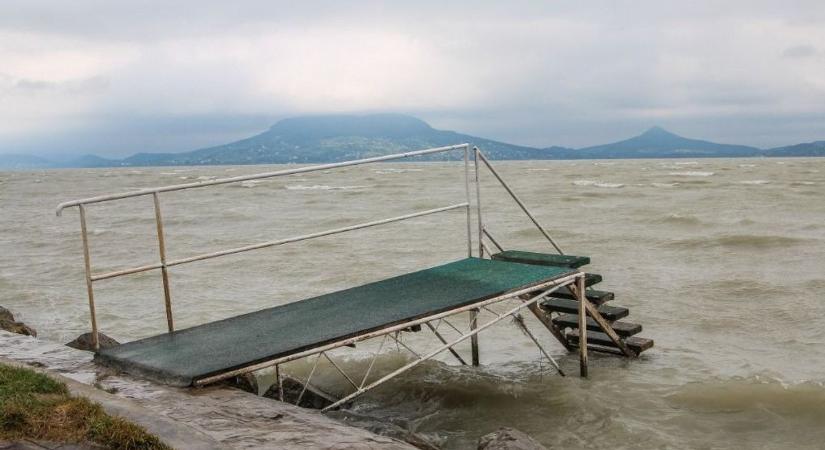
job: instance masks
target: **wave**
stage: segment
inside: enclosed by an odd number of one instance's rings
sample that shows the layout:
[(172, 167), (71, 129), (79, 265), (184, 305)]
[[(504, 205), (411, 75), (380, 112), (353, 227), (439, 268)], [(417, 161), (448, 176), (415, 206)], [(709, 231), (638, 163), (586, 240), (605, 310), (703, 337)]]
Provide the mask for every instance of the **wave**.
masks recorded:
[(343, 186), (316, 185), (287, 185), (284, 187), (288, 190), (349, 190), (366, 189), (372, 186), (361, 185)]
[(695, 382), (684, 385), (675, 392), (665, 397), (672, 405), (702, 412), (749, 412), (777, 414), (787, 418), (808, 419), (819, 421), (825, 416), (825, 387), (821, 383), (805, 382), (789, 385), (776, 380), (766, 379), (759, 377), (727, 379), (708, 382)]
[(654, 222), (677, 225), (698, 225), (702, 224), (702, 221), (696, 217), (692, 215), (683, 215), (674, 213), (654, 220)]
[(591, 186), (603, 188), (621, 188), (625, 186), (624, 184), (620, 183), (611, 183), (594, 180), (576, 180), (571, 183), (576, 186)]
[(767, 249), (806, 244), (810, 242), (810, 239), (799, 238), (786, 236), (772, 235), (756, 235), (734, 234), (730, 235), (691, 238), (673, 241), (669, 242), (669, 246), (678, 248), (689, 249), (699, 249), (706, 248), (725, 247), (741, 249)]
[(654, 182), (649, 184), (652, 187), (675, 187), (680, 185), (681, 184), (677, 182), (671, 183), (662, 183)]
[(416, 172), (420, 172), (424, 169), (412, 168), (405, 169), (393, 168), (388, 168), (386, 169), (379, 169), (373, 170), (373, 173), (380, 174), (394, 174), (399, 173)]
[(768, 180), (744, 180), (738, 182), (739, 184), (748, 185), (764, 185), (769, 184), (772, 182)]
[(700, 177), (707, 177), (715, 175), (715, 172), (707, 171), (681, 171), (679, 172), (670, 172), (669, 175), (674, 176)]

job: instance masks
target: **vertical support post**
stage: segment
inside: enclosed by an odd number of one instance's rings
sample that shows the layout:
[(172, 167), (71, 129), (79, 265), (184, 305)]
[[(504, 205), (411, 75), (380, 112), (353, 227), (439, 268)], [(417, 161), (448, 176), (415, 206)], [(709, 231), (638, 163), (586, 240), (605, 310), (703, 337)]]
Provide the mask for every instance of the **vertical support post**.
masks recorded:
[[(466, 200), (467, 204), (466, 210), (467, 228), (467, 245), (468, 257), (472, 257), (472, 252), (471, 209), (470, 183), (469, 162), (469, 150), (470, 152), (469, 144), (466, 144), (464, 148), (464, 161), (465, 183)], [(478, 239), (482, 239), (480, 235)]]
[(85, 206), (80, 203), (79, 211), (81, 230), (84, 257), (85, 275), (90, 313), (92, 332), (92, 345), (96, 353), (100, 349), (95, 307), (93, 286), (93, 282), (91, 276), (90, 250), (89, 246), (86, 221)]
[(576, 292), (579, 304), (578, 313), (579, 346), (580, 356), (580, 377), (588, 377), (588, 361), (587, 338), (587, 323), (586, 302), (588, 301), (585, 295), (585, 275), (582, 273), (576, 280)]
[(280, 373), (280, 365), (276, 364), (275, 367), (275, 373), (278, 396), (278, 399), (283, 402), (284, 400), (283, 382)]
[(166, 314), (168, 329), (170, 333), (174, 331), (173, 317), (172, 315), (171, 298), (169, 282), (168, 269), (166, 265), (166, 258), (165, 241), (162, 218), (158, 193), (154, 191), (153, 196), (157, 233), (161, 266), (162, 281), (164, 293), (164, 297)]
[[(471, 335), (471, 345), (472, 361), (472, 365), (477, 367), (480, 363), (479, 353), (478, 338), (478, 333)], [(470, 328), (471, 332), (477, 329), (477, 318), (479, 313), (479, 309), (471, 309), (470, 312)]]
[(483, 246), (483, 229), (482, 214), (481, 193), (479, 173), (479, 151), (478, 147), (474, 147), (474, 167), (475, 171), (476, 193), (477, 217), (478, 227), (479, 253), (479, 257), (483, 258), (484, 253)]

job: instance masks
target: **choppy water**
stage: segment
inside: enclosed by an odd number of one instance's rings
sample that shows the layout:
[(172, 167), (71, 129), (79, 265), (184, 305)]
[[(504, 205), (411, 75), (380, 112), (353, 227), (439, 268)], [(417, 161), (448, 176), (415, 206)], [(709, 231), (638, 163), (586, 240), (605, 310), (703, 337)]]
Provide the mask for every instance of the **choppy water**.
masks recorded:
[[(591, 355), (591, 379), (557, 378), (525, 337), (507, 322), (481, 334), (482, 368), (477, 370), (445, 365), (449, 358), (423, 366), (363, 399), (341, 416), (354, 423), (379, 429), (390, 423), (418, 432), (449, 448), (464, 448), (498, 426), (514, 426), (546, 443), (568, 448), (821, 448), (825, 438), (825, 199), (825, 159), (737, 159), (684, 161), (504, 162), (496, 165), (569, 253), (592, 256), (591, 270), (605, 275), (604, 289), (616, 291), (615, 304), (631, 308), (630, 320), (644, 324), (644, 336), (656, 339), (656, 347), (635, 361)], [(344, 170), (163, 195), (169, 258), (315, 231), (464, 201), (461, 165), (408, 163), (365, 166)], [(171, 276), (176, 322), (180, 328), (371, 281), (464, 257), (464, 213), (457, 211), (383, 227), (173, 268)], [(68, 170), (0, 173), (0, 302), (49, 339), (67, 341), (89, 328), (77, 214), (73, 209), (56, 218), (52, 210), (59, 201), (95, 194), (270, 170), (259, 167), (228, 167)], [(89, 207), (93, 260), (98, 271), (157, 261), (151, 197)], [(165, 326), (160, 280), (156, 272), (97, 283), (97, 298), (100, 329), (118, 339), (129, 340), (161, 332)], [(550, 249), (491, 178), (483, 172), (483, 205), (488, 226), (510, 249)], [(338, 353), (353, 374), (363, 370), (375, 343)], [(528, 317), (528, 323), (572, 374), (578, 363)], [(408, 358), (401, 350), (387, 354), (377, 364), (378, 373), (387, 372)], [(424, 332), (404, 337), (419, 352), (437, 342)], [(327, 368), (320, 377), (329, 390), (346, 389), (346, 383)], [(306, 372), (306, 362), (289, 368), (296, 373)]]

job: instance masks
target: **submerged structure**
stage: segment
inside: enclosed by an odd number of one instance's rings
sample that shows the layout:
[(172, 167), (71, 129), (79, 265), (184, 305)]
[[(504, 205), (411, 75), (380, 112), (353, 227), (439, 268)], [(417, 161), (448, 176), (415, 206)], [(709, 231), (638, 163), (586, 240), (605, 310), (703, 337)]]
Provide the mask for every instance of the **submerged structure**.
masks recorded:
[[(614, 297), (612, 293), (592, 289), (603, 277), (580, 270), (591, 261), (589, 257), (566, 255), (479, 149), (463, 144), (370, 158), (154, 188), (76, 200), (58, 205), (58, 216), (65, 208), (78, 207), (93, 341), (99, 363), (163, 383), (180, 386), (201, 386), (274, 366), (280, 384), (280, 365), (302, 358), (314, 358), (313, 366), (303, 386), (310, 386), (320, 360), (325, 359), (350, 383), (352, 392), (327, 404), (325, 410), (337, 407), (444, 352), (450, 352), (459, 364), (479, 366), (478, 335), (500, 321), (511, 317), (561, 375), (565, 374), (520, 315), (528, 310), (568, 351), (578, 351), (582, 377), (588, 374), (588, 350), (608, 352), (632, 358), (653, 346), (653, 340), (637, 337), (642, 325), (620, 321), (628, 315), (628, 309), (604, 305)], [(465, 201), (458, 203), (353, 225), (177, 259), (167, 258), (160, 197), (165, 193), (410, 158), (446, 152), (463, 152)], [(169, 276), (175, 266), (337, 234), (455, 210), (466, 211), (466, 254), (456, 261), (367, 284), (180, 330), (175, 330)], [(159, 261), (151, 264), (102, 273), (93, 271), (87, 229), (87, 205), (145, 196), (153, 197)], [(99, 345), (94, 289), (96, 282), (148, 271), (160, 271), (168, 332), (102, 350)], [(552, 254), (505, 249), (485, 225), (479, 174), (486, 167), (557, 252)], [(413, 352), (415, 359), (380, 377), (370, 377), (376, 359), (390, 339), (400, 344), (399, 333), (425, 331), (424, 327), (438, 339), (440, 346), (424, 355)], [(340, 367), (328, 352), (374, 338), (382, 340), (377, 351), (361, 376), (355, 378)], [(471, 355), (462, 356), (454, 347), (470, 339)], [(470, 316), (465, 330), (449, 321), (460, 315)], [(459, 335), (449, 340), (438, 328), (444, 323)], [(490, 312), (491, 320), (479, 321), (480, 312)], [(493, 311), (494, 306), (507, 308), (503, 312)], [(296, 402), (301, 404), (302, 390)]]

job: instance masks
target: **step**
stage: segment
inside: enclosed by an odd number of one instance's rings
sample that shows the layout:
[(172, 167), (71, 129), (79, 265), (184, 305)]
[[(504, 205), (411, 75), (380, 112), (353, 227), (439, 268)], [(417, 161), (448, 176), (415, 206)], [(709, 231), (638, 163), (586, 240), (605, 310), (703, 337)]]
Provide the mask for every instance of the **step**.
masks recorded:
[(525, 264), (577, 268), (586, 265), (590, 263), (590, 258), (585, 256), (580, 256), (540, 253), (514, 250), (508, 250), (492, 255), (490, 259), (507, 261)]
[[(551, 298), (540, 303), (540, 306), (546, 310), (572, 314), (577, 314), (578, 312), (579, 305), (578, 301), (558, 298)], [(607, 321), (615, 321), (623, 318), (629, 316), (629, 312), (628, 308), (603, 305), (598, 307), (599, 312)]]
[[(623, 339), (627, 347), (638, 354), (653, 347), (654, 341), (651, 339), (633, 336)], [(591, 344), (611, 348), (618, 348), (608, 335), (600, 332), (591, 332), (589, 330), (587, 334), (588, 348)], [(577, 345), (579, 341), (579, 334), (578, 330), (572, 330), (567, 333), (568, 340), (572, 345)]]
[[(613, 292), (602, 291), (590, 289), (585, 290), (586, 297), (592, 304), (601, 305), (609, 301), (613, 300), (615, 296)], [(561, 298), (573, 300), (577, 300), (577, 297), (565, 287), (551, 294), (551, 297)]]
[(586, 287), (590, 287), (601, 282), (603, 278), (600, 274), (586, 273), (585, 276), (585, 283)]
[[(619, 336), (626, 337), (632, 336), (641, 332), (642, 330), (642, 325), (628, 322), (617, 321), (610, 324), (613, 329)], [(554, 323), (561, 328), (570, 328), (575, 329), (579, 326), (578, 322), (579, 316), (576, 314), (563, 314), (552, 319), (553, 323)], [(587, 317), (587, 329), (590, 330), (600, 332), (602, 329), (596, 321), (592, 317)]]

